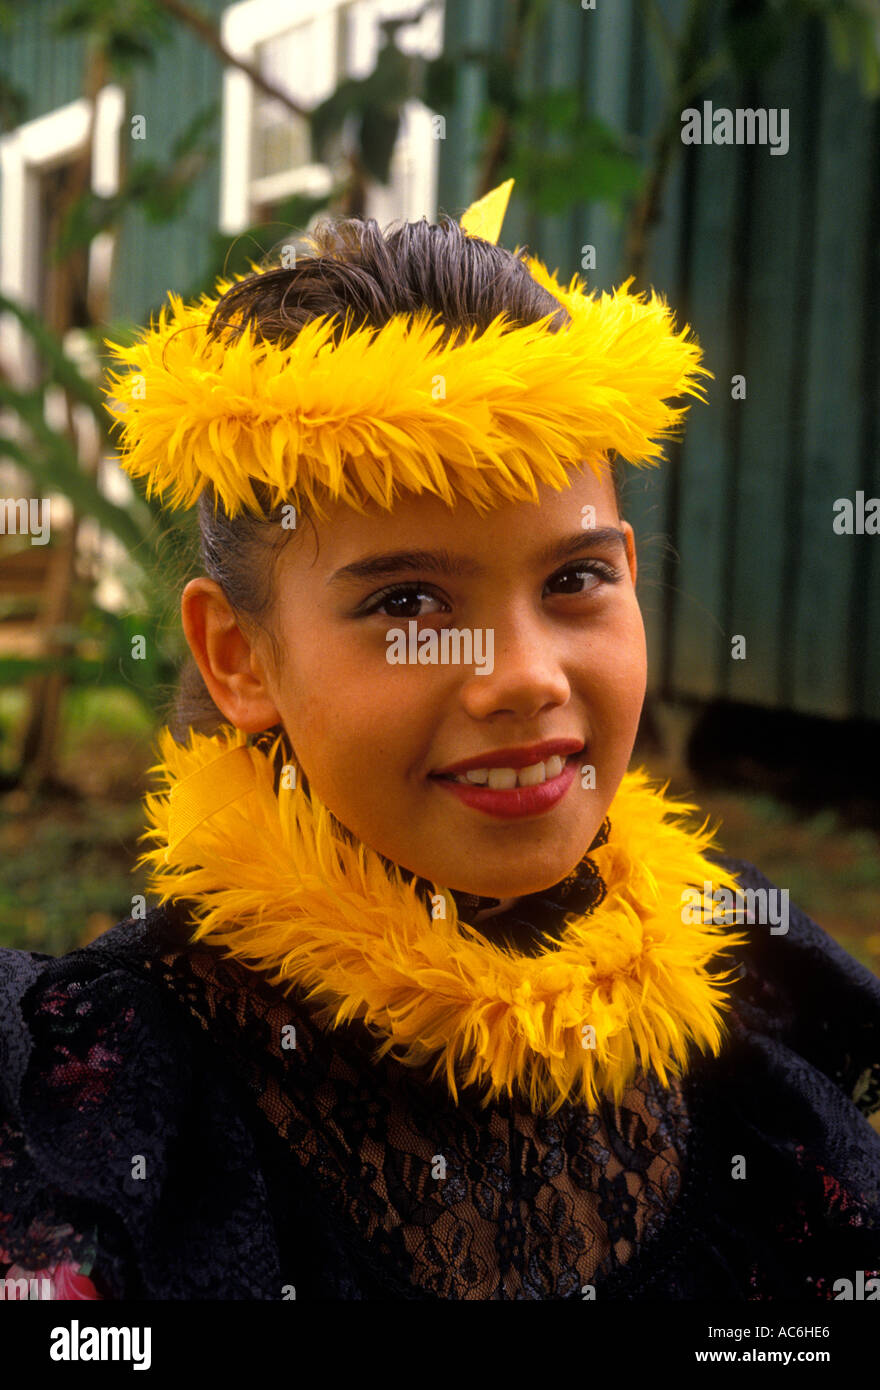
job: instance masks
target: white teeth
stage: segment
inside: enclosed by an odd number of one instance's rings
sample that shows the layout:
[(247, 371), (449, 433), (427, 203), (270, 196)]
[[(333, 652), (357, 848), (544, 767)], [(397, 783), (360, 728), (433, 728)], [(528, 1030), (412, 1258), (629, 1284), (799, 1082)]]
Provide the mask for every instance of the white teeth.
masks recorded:
[(510, 790), (517, 786), (537, 786), (560, 775), (565, 765), (565, 759), (558, 755), (554, 755), (545, 762), (538, 762), (522, 769), (500, 768), (488, 768), (472, 769), (464, 774), (456, 775), (453, 780), (468, 785), (488, 786), (492, 790)]
[(465, 774), (465, 780), (470, 783), (480, 785), (487, 785), (489, 778), (489, 774), (488, 769), (472, 769)]
[(490, 789), (503, 790), (513, 789), (517, 784), (517, 770), (505, 768), (490, 768), (488, 775), (488, 785)]
[(546, 779), (547, 773), (543, 762), (539, 762), (528, 767), (520, 769), (518, 773), (518, 781), (520, 786), (532, 786), (542, 784)]

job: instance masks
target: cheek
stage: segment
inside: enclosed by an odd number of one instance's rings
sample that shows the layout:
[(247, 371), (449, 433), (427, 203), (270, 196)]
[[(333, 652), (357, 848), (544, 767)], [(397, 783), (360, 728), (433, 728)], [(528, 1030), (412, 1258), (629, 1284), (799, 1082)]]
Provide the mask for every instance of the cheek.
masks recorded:
[(394, 666), (345, 647), (340, 641), (316, 638), (308, 643), (301, 639), (296, 659), (288, 660), (282, 673), (279, 708), (299, 762), (320, 795), (322, 788), (353, 795), (353, 777), (360, 786), (374, 786), (395, 769), (405, 768), (419, 753), (419, 739), (430, 735), (432, 716), (436, 719), (436, 699), (423, 669)]
[(596, 767), (596, 784), (601, 816), (606, 814), (632, 756), (646, 690), (647, 666), (643, 627), (640, 620), (629, 622), (625, 631), (618, 629), (616, 640), (602, 646), (601, 659), (597, 658), (586, 695), (590, 733), (588, 761)]
[(610, 733), (618, 732), (621, 737), (629, 737), (631, 721), (638, 720), (645, 694), (647, 679), (647, 658), (645, 634), (640, 611), (634, 601), (620, 617), (605, 640), (596, 643), (587, 655), (583, 669), (585, 686), (589, 691), (591, 703), (599, 710)]
[(647, 655), (645, 630), (640, 610), (633, 601), (626, 640), (619, 658), (615, 665), (619, 672), (619, 677), (633, 693), (634, 697), (640, 700), (643, 695), (647, 677)]

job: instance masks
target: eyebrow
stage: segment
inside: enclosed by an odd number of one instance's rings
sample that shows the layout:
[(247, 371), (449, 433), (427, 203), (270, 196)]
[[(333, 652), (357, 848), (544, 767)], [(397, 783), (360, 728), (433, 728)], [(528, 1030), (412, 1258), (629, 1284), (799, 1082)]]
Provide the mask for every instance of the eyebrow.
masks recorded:
[[(485, 572), (484, 567), (473, 561), (444, 550), (401, 550), (366, 556), (335, 571), (327, 581), (327, 585), (363, 580), (372, 580), (390, 577), (405, 571), (418, 571), (447, 576), (476, 576)], [(536, 554), (533, 559), (538, 567), (562, 561), (576, 553), (598, 548), (625, 547), (626, 537), (623, 531), (610, 526), (580, 531), (559, 541), (554, 541)]]

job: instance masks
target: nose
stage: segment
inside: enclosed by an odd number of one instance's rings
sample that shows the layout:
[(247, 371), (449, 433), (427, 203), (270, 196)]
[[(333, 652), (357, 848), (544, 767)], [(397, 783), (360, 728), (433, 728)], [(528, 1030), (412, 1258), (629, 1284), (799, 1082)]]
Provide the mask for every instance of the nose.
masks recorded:
[(559, 647), (538, 615), (522, 612), (506, 616), (502, 624), (494, 624), (494, 662), (491, 672), (469, 672), (460, 689), (460, 697), (465, 710), (472, 718), (483, 719), (499, 714), (509, 714), (524, 720), (532, 718), (548, 706), (564, 705), (571, 696), (571, 688), (565, 672)]

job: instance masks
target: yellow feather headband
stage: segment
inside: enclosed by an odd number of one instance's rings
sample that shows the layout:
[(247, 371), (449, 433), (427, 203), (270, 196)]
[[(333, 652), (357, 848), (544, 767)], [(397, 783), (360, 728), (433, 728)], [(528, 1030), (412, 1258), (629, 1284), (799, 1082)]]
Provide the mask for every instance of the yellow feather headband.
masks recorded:
[[(678, 431), (688, 406), (668, 402), (702, 395), (700, 351), (686, 327), (677, 334), (664, 299), (629, 294), (630, 281), (610, 293), (588, 295), (577, 275), (566, 289), (536, 257), (525, 259), (529, 272), (568, 312), (572, 323), (556, 333), (548, 327), (554, 312), (536, 324), (514, 327), (500, 314), (479, 337), (475, 328), (455, 345), (438, 346), (445, 324), (427, 310), (395, 316), (381, 328), (350, 329), (334, 344), (332, 315), (308, 322), (288, 347), (268, 342), (248, 323), (234, 342), (205, 333), (215, 305), (236, 280), (220, 280), (215, 293), (187, 306), (175, 295), (132, 347), (106, 343), (124, 372), (109, 372), (108, 410), (121, 430), (121, 466), (134, 478), (145, 478), (147, 495), (164, 495), (173, 507), (193, 505), (211, 483), (228, 514), (262, 510), (251, 484), (264, 483), (274, 505), (297, 500), (321, 513), (321, 499), (341, 500), (360, 510), (370, 498), (389, 511), (398, 492), (433, 493), (452, 506), (457, 495), (483, 509), (508, 501), (537, 500), (537, 484), (568, 487), (567, 467), (586, 461), (597, 470), (610, 450), (636, 466), (659, 462), (662, 441)], [(464, 213), (462, 229), (496, 243), (513, 180), (509, 180)]]

